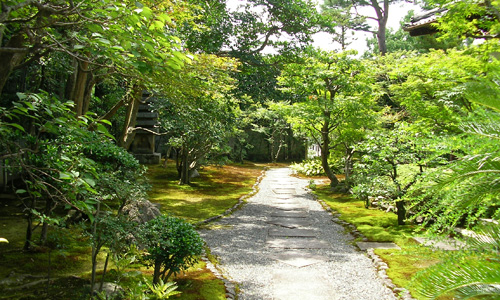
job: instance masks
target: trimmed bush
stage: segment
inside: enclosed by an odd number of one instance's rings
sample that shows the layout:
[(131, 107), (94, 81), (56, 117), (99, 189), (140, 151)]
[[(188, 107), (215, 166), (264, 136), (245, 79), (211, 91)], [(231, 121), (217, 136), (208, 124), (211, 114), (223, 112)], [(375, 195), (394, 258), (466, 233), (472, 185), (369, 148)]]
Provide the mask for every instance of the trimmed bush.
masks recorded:
[(180, 218), (162, 215), (143, 224), (138, 228), (139, 240), (146, 251), (146, 253), (143, 258), (143, 263), (148, 266), (154, 266), (153, 284), (159, 283), (161, 278), (162, 282), (166, 282), (170, 276), (190, 267), (196, 262), (203, 249), (203, 241), (192, 225)]

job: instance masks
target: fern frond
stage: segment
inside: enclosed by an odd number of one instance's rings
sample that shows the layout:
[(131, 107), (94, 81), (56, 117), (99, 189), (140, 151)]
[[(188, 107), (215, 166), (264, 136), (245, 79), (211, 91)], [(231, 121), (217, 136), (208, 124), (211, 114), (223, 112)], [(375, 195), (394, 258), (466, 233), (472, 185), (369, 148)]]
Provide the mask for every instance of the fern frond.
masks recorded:
[(468, 250), (463, 250), (451, 255), (446, 261), (420, 272), (414, 280), (414, 284), (418, 293), (426, 299), (435, 299), (444, 295), (453, 295), (457, 299), (468, 299), (474, 297), (480, 297), (480, 299), (500, 299), (500, 227), (498, 224), (491, 224), (479, 230), (476, 234), (467, 239)]
[(472, 298), (477, 299), (498, 299), (500, 294), (500, 284), (494, 284), (490, 285), (486, 284), (477, 284), (475, 285), (464, 286), (463, 288), (457, 289), (456, 294), (458, 299), (468, 299)]
[(416, 280), (418, 280), (417, 290), (420, 295), (427, 299), (435, 299), (441, 296), (449, 294), (456, 294), (457, 299), (468, 299), (468, 292), (488, 294), (486, 290), (489, 290), (491, 286), (496, 286), (500, 284), (500, 264), (496, 262), (492, 262), (485, 260), (479, 261), (477, 257), (470, 256), (459, 262), (440, 264), (430, 268), (419, 274)]
[(477, 109), (474, 114), (470, 116), (470, 120), (462, 123), (459, 128), (466, 133), (490, 139), (500, 139), (500, 116), (497, 112), (486, 109)]
[(481, 105), (489, 108), (498, 112), (500, 112), (500, 90), (499, 79), (497, 75), (496, 78), (488, 79), (484, 79), (480, 81), (472, 82), (468, 84), (468, 91), (466, 92), (466, 96), (470, 101)]

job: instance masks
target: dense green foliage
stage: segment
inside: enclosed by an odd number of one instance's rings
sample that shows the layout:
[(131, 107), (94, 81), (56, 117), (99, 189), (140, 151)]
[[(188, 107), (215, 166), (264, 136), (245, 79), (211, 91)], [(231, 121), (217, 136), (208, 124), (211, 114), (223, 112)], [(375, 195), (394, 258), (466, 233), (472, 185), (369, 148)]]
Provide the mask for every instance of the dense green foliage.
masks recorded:
[(172, 217), (160, 216), (142, 225), (139, 229), (139, 237), (140, 243), (146, 248), (147, 253), (143, 258), (145, 265), (154, 266), (153, 284), (159, 283), (161, 279), (164, 283), (168, 280), (170, 276), (193, 265), (201, 254), (203, 249), (203, 242), (193, 226), (180, 218)]

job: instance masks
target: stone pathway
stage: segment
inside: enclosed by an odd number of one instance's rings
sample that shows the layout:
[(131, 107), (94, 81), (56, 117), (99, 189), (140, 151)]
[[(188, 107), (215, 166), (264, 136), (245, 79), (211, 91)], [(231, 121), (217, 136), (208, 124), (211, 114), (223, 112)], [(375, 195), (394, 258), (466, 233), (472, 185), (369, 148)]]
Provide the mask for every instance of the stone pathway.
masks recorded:
[(301, 299), (327, 299), (372, 300), (396, 299), (392, 291), (383, 285), (381, 279), (377, 277), (375, 268), (369, 258), (349, 243), (352, 237), (345, 234), (341, 226), (332, 222), (332, 218), (306, 190), (307, 181), (289, 176), (291, 171), (287, 168), (269, 170), (259, 185), (259, 192), (248, 200), (248, 203), (228, 217), (222, 219), (215, 223), (217, 230), (202, 230), (200, 233), (217, 259), (224, 275), (237, 285), (240, 291), (238, 295), (239, 299), (281, 299), (286, 300)]

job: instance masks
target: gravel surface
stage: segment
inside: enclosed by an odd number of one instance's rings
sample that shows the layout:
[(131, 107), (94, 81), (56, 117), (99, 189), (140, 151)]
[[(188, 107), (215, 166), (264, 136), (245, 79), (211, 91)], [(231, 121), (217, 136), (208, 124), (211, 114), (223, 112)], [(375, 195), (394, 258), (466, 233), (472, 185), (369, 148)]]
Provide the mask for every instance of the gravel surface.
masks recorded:
[[(236, 284), (240, 290), (237, 299), (287, 299), (328, 299), (371, 300), (396, 299), (392, 291), (383, 285), (376, 273), (375, 267), (369, 258), (349, 243), (353, 237), (345, 233), (343, 227), (333, 222), (330, 213), (326, 212), (316, 200), (308, 193), (306, 187), (309, 181), (289, 176), (292, 172), (287, 168), (268, 170), (259, 185), (259, 191), (240, 209), (229, 216), (212, 223), (217, 229), (203, 230), (199, 232), (219, 262), (218, 266), (225, 277)], [(308, 214), (311, 225), (299, 228), (313, 230), (319, 240), (327, 242), (331, 247), (324, 249), (293, 249), (271, 248), (266, 242), (276, 238), (267, 236), (269, 229), (282, 227), (268, 223), (272, 213), (277, 210), (276, 203), (288, 195), (276, 195), (278, 188), (295, 188), (296, 194), (287, 196), (295, 203), (299, 203)], [(277, 254), (290, 253), (291, 249), (302, 256), (321, 257), (324, 261), (301, 267), (294, 266), (276, 259)]]

